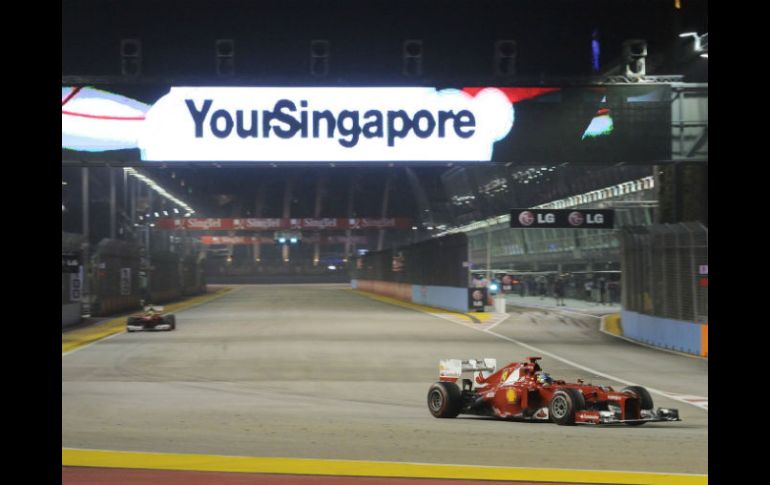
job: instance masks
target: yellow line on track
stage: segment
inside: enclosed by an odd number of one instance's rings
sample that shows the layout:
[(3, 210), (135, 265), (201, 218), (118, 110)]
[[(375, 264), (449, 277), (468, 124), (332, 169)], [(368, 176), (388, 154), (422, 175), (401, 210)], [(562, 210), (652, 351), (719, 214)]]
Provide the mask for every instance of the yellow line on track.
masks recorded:
[[(417, 304), (389, 297), (371, 293), (360, 290), (349, 290), (354, 293), (368, 298), (414, 310), (426, 313), (441, 314), (453, 316), (461, 318), (472, 323), (473, 319), (469, 314), (444, 309)], [(483, 323), (489, 320), (491, 316), (490, 313), (480, 312), (478, 313), (472, 313), (474, 317)]]
[(275, 474), (379, 477), (520, 481), (608, 484), (685, 485), (705, 485), (709, 482), (706, 475), (588, 470), (518, 468), (508, 467), (430, 464), (368, 461), (308, 459), (298, 458), (252, 457), (161, 453), (150, 453), (62, 448), (62, 466), (145, 469)]
[[(76, 329), (69, 331), (65, 331), (62, 335), (62, 354), (66, 353), (88, 344), (125, 331), (127, 315), (123, 315), (95, 325)], [(164, 305), (164, 312), (171, 312), (183, 310), (215, 299), (225, 295), (234, 289), (233, 287), (226, 287), (218, 290), (212, 293), (194, 297), (180, 302)]]

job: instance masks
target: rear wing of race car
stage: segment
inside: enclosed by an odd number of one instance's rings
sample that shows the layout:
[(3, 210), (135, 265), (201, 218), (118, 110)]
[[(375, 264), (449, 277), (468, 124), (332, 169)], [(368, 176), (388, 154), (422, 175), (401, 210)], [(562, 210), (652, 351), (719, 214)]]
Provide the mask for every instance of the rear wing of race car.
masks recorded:
[(440, 381), (456, 382), (461, 376), (463, 372), (473, 372), (480, 371), (485, 379), (496, 371), (496, 359), (492, 358), (485, 358), (483, 359), (469, 359), (467, 360), (453, 359), (440, 360), (439, 367), (439, 377)]

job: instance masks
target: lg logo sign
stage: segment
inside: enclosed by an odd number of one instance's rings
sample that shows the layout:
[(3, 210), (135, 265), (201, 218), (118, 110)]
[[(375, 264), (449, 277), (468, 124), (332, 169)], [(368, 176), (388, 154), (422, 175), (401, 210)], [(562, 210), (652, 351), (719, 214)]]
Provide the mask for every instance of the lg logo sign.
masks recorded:
[(543, 224), (554, 224), (556, 220), (555, 215), (551, 213), (542, 213), (534, 214), (530, 211), (524, 211), (519, 214), (518, 220), (520, 224), (524, 226), (530, 226), (534, 223), (537, 222), (538, 225)]
[(612, 210), (595, 210), (589, 209), (577, 211), (578, 210), (560, 209), (545, 210), (539, 209), (514, 209), (511, 213), (511, 227), (528, 228), (546, 227), (553, 228), (593, 228), (612, 229), (614, 225), (614, 214)]
[(526, 226), (530, 226), (535, 220), (535, 218), (532, 212), (528, 211), (524, 211), (519, 214), (519, 215), (518, 219), (521, 225)]
[(605, 221), (604, 215), (600, 213), (594, 214), (587, 214), (584, 217), (583, 213), (576, 211), (572, 211), (568, 216), (568, 222), (573, 226), (580, 226), (585, 223), (588, 225), (603, 225)]
[(571, 212), (568, 217), (568, 221), (571, 225), (575, 226), (579, 226), (582, 225), (585, 220), (582, 213), (575, 211), (576, 212)]

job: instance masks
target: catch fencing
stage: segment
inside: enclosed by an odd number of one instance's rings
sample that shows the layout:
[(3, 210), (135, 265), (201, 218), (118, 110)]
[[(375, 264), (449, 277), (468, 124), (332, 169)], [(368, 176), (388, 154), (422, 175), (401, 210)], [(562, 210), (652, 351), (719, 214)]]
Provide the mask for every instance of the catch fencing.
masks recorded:
[(708, 324), (708, 229), (700, 223), (680, 223), (648, 226), (624, 227), (621, 231), (622, 257), (622, 303), (625, 310), (663, 318)]
[(78, 323), (84, 313), (96, 316), (106, 316), (140, 308), (141, 302), (162, 303), (184, 296), (206, 293), (206, 282), (204, 274), (205, 252), (192, 249), (183, 252), (155, 251), (147, 257), (144, 249), (138, 243), (109, 239), (104, 239), (94, 247), (89, 258), (81, 235), (62, 232), (62, 327)]
[(360, 280), (380, 281), (429, 286), (468, 287), (468, 237), (464, 234), (456, 234), (395, 248), (368, 253), (356, 259), (352, 269), (352, 278)]
[(82, 246), (84, 239), (81, 235), (77, 234), (62, 232), (62, 327), (81, 322), (82, 307), (83, 277), (82, 254)]

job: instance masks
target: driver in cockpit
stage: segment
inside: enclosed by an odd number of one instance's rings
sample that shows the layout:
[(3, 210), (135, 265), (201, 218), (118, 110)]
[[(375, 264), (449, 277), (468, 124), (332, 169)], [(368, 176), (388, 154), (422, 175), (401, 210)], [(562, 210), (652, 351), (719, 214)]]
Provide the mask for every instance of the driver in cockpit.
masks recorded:
[(553, 379), (550, 375), (545, 372), (539, 372), (537, 375), (537, 382), (543, 386), (545, 387), (549, 386), (553, 383)]

